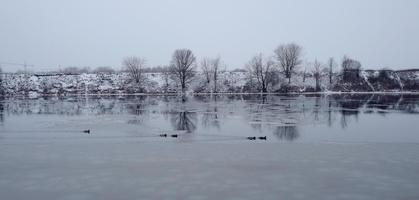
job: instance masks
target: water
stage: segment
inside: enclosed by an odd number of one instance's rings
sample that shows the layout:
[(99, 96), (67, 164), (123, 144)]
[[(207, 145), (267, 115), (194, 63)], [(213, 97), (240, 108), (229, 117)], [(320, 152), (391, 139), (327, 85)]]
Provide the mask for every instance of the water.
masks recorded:
[[(49, 97), (32, 99), (18, 98), (4, 99), (0, 101), (0, 142), (10, 143), (65, 142), (105, 141), (109, 142), (118, 141), (205, 142), (251, 142), (245, 139), (250, 136), (267, 136), (267, 142), (306, 143), (419, 143), (419, 117), (419, 95), (347, 94), (337, 95), (215, 95), (191, 96), (183, 99), (176, 96), (92, 96), (70, 97)], [(178, 134), (177, 138), (161, 138), (159, 134)], [(83, 130), (91, 130), (90, 134), (83, 133)]]
[[(26, 99), (20, 98), (1, 99), (0, 104), (0, 199), (210, 199), (389, 199), (419, 199), (419, 144), (418, 124), (419, 95), (346, 94), (342, 95), (296, 95), (278, 96), (242, 95), (196, 96), (184, 99), (173, 96), (100, 96)], [(267, 140), (246, 140), (250, 136), (267, 136)], [(167, 138), (158, 137), (161, 134), (169, 134)], [(171, 134), (177, 134), (178, 138), (171, 138)], [(82, 131), (91, 130), (90, 134)]]

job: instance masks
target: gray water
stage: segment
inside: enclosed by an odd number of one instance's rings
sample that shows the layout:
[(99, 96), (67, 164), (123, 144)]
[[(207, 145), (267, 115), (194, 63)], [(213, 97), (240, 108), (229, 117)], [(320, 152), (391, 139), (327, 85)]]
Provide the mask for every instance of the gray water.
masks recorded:
[[(11, 143), (80, 142), (126, 141), (197, 142), (251, 142), (245, 137), (254, 136), (267, 136), (267, 141), (258, 140), (254, 142), (319, 143), (419, 143), (419, 95), (347, 94), (336, 95), (201, 95), (182, 98), (175, 96), (90, 96), (68, 97), (45, 97), (32, 99), (22, 98), (9, 98), (0, 100), (0, 143)], [(160, 134), (168, 134), (167, 138), (159, 137)], [(90, 134), (82, 132), (90, 129)], [(169, 137), (177, 133), (177, 138)]]
[[(235, 95), (178, 97), (174, 96), (108, 96), (56, 97), (29, 99), (13, 98), (0, 100), (0, 199), (92, 199), (263, 199), (384, 199), (419, 199), (419, 156), (419, 136), (418, 131), (419, 95), (396, 95), (346, 94), (342, 95), (291, 95), (285, 96)], [(250, 136), (267, 136), (267, 140), (246, 140)], [(169, 134), (165, 139), (160, 134)], [(90, 134), (82, 131), (90, 129)], [(176, 134), (177, 138), (169, 137)]]

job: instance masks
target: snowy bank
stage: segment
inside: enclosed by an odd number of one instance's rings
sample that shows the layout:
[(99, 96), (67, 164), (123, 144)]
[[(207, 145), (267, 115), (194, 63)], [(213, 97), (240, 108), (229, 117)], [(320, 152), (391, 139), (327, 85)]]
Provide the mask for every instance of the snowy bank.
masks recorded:
[[(67, 75), (61, 74), (4, 74), (0, 89), (2, 94), (9, 96), (20, 95), (32, 96), (49, 95), (104, 94), (165, 94), (176, 93), (179, 89), (175, 82), (162, 73), (145, 73), (141, 84), (132, 84), (127, 73), (94, 73), (88, 74)], [(348, 81), (343, 81), (342, 76), (337, 73), (333, 78), (332, 84), (328, 83), (326, 75), (322, 74), (321, 85), (322, 92), (410, 92), (419, 91), (419, 70), (405, 70), (401, 71), (383, 70), (363, 70), (359, 75), (359, 79)], [(260, 93), (259, 85), (255, 79), (245, 72), (233, 72), (228, 71), (220, 73), (217, 88), (217, 93)], [(304, 75), (297, 73), (292, 76), (291, 84), (287, 84), (286, 79), (282, 77), (282, 73), (277, 75), (279, 78), (268, 86), (268, 92), (273, 93), (296, 93), (315, 92), (315, 81), (312, 75)], [(213, 83), (206, 82), (203, 74), (198, 73), (192, 81), (189, 87), (189, 93), (212, 93), (211, 88)]]

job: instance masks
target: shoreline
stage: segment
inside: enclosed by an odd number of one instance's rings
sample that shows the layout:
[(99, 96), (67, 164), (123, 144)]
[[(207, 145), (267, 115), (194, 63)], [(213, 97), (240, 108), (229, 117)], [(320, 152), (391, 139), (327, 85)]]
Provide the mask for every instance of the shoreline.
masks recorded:
[[(399, 95), (408, 94), (419, 95), (419, 91), (385, 91), (365, 92), (357, 91), (359, 92), (351, 91), (353, 92), (331, 91), (325, 91), (321, 92), (291, 92), (287, 93), (279, 92), (257, 93), (252, 92), (246, 93), (186, 93), (185, 96), (211, 96), (234, 95), (325, 95), (354, 94), (371, 94), (394, 95)], [(5, 95), (0, 97), (4, 98), (17, 97), (35, 98), (44, 97), (69, 97), (92, 96), (182, 96), (182, 93), (91, 93), (89, 94), (69, 94), (59, 95), (55, 94), (39, 95)]]

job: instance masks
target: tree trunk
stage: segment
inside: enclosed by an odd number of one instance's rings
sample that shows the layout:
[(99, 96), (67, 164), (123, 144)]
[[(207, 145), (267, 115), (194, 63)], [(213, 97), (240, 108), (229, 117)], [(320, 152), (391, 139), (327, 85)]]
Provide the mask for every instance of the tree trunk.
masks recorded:
[(316, 78), (316, 92), (319, 92), (320, 90), (319, 78), (317, 76)]
[(267, 88), (265, 84), (263, 84), (262, 87), (262, 93), (267, 93)]
[(182, 93), (186, 93), (185, 92), (186, 87), (185, 80), (182, 76), (181, 85), (181, 89)]
[(217, 93), (217, 79), (214, 79), (214, 93)]
[(332, 73), (330, 71), (329, 76), (329, 83), (331, 86), (332, 82)]
[(186, 90), (185, 84), (186, 83), (182, 82), (181, 89), (182, 93), (185, 93), (185, 88)]

